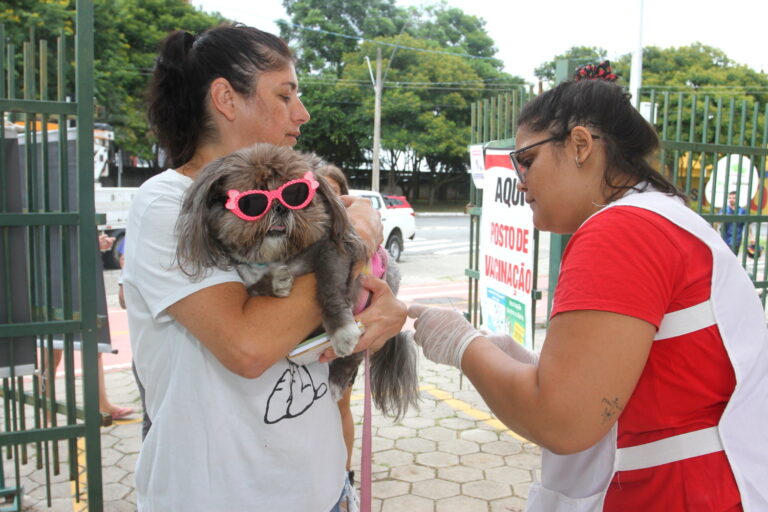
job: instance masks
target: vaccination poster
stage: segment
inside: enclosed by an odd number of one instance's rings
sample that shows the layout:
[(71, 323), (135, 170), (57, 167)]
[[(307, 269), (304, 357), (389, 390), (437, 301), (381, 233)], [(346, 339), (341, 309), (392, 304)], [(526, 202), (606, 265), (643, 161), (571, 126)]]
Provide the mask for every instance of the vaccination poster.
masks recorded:
[(532, 349), (533, 332), (532, 304), (534, 248), (532, 212), (524, 200), (524, 193), (517, 190), (517, 177), (511, 166), (508, 150), (486, 148), (485, 153), (485, 165), (482, 215), (480, 229), (480, 265), (479, 294), (482, 310), (483, 327), (492, 332), (506, 334), (528, 349)]

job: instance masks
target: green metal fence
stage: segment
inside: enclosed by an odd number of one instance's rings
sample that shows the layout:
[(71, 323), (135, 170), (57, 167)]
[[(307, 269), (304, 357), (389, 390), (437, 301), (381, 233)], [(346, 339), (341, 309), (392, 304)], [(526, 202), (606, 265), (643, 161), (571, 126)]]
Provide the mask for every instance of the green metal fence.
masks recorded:
[[(97, 363), (97, 272), (100, 267), (97, 259), (93, 180), (93, 2), (77, 0), (74, 43), (62, 35), (55, 42), (35, 41), (33, 31), (21, 49), (6, 43), (5, 27), (0, 27), (0, 111), (6, 125), (0, 141), (0, 339), (0, 372), (3, 401), (0, 436), (3, 463), (0, 467), (0, 510), (22, 510), (23, 481), (21, 465), (32, 464), (45, 475), (47, 502), (51, 505), (51, 483), (64, 465), (77, 499), (86, 498), (89, 510), (99, 511), (103, 509)], [(64, 378), (57, 381), (53, 366), (54, 340), (62, 343)], [(73, 156), (67, 147), (67, 126), (76, 126), (76, 143)], [(75, 356), (80, 357), (81, 372), (75, 372)]]
[[(745, 234), (738, 248), (738, 257), (754, 283), (765, 307), (768, 284), (768, 176), (765, 169), (768, 156), (768, 106), (747, 97), (706, 95), (701, 93), (660, 91), (655, 89), (641, 89), (637, 106), (656, 127), (661, 139), (661, 150), (658, 155), (657, 168), (690, 197), (689, 205), (716, 228), (721, 229), (728, 224), (744, 224)], [(482, 100), (472, 105), (471, 144), (514, 147), (514, 132), (518, 113), (525, 102), (534, 95), (522, 89), (502, 97)], [(472, 183), (470, 191), (470, 250), (469, 265), (465, 272), (469, 279), (469, 318), (477, 325), (480, 321), (479, 280), (479, 230), (483, 190), (477, 190)], [(551, 234), (550, 239), (550, 253), (548, 290), (554, 290), (557, 282), (561, 256), (569, 237)], [(737, 190), (737, 203), (749, 203), (745, 213), (729, 215), (722, 209), (732, 189)], [(558, 77), (571, 77), (575, 62), (558, 62)], [(542, 297), (543, 282), (533, 290), (534, 303)], [(547, 312), (551, 311), (552, 294), (548, 293)], [(534, 282), (538, 283), (538, 269), (534, 269)], [(539, 234), (536, 230), (534, 236), (538, 246)]]
[[(717, 228), (722, 229), (725, 224), (744, 225), (745, 234), (738, 247), (733, 247), (757, 289), (765, 308), (768, 279), (766, 252), (768, 223), (766, 159), (768, 155), (768, 105), (762, 105), (751, 98), (728, 96), (715, 96), (692, 92), (662, 92), (652, 90), (641, 90), (638, 106), (656, 126), (662, 140), (662, 147), (658, 159), (658, 168), (690, 197), (689, 206)], [(745, 213), (728, 215), (724, 211), (730, 191), (736, 191), (736, 203), (745, 205)]]

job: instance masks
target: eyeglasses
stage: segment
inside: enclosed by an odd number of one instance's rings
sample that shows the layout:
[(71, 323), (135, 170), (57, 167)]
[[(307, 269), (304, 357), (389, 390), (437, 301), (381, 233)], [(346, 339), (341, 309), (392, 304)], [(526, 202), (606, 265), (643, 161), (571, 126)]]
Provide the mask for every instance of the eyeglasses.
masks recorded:
[[(528, 166), (521, 164), (518, 159), (519, 155), (535, 147), (539, 146), (557, 139), (556, 137), (551, 137), (543, 140), (513, 151), (509, 155), (514, 169), (520, 183), (525, 183), (526, 175), (528, 171)], [(591, 134), (592, 139), (596, 140), (600, 139), (600, 136)]]
[(518, 156), (524, 152), (536, 147), (555, 140), (555, 137), (551, 137), (546, 139), (524, 147), (520, 149), (510, 152), (510, 158), (514, 169), (520, 183), (525, 183), (525, 175), (528, 171), (527, 167), (522, 165), (518, 160)]
[(255, 221), (262, 217), (271, 207), (273, 200), (277, 200), (289, 209), (301, 209), (305, 207), (312, 201), (319, 184), (314, 178), (314, 173), (307, 171), (302, 178), (289, 181), (275, 190), (251, 190), (242, 192), (232, 189), (227, 191), (228, 199), (224, 206), (240, 218), (247, 221)]

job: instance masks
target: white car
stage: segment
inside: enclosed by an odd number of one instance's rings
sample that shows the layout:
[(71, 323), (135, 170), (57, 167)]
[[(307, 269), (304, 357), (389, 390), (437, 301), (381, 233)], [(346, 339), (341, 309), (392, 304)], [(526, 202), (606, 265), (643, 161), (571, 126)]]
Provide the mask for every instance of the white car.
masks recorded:
[(383, 198), (380, 193), (367, 190), (361, 190), (351, 189), (350, 195), (362, 197), (370, 200), (374, 208), (380, 213), (383, 226), (385, 247), (395, 261), (399, 261), (404, 247), (404, 239), (413, 239), (415, 235), (415, 213), (412, 208), (387, 208)]

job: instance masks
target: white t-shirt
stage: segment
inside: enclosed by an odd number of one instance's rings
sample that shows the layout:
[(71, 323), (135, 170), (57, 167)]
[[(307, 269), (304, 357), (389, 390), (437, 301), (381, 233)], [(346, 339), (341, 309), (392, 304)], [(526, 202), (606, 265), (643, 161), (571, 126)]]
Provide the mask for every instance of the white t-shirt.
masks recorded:
[(226, 282), (241, 281), (236, 272), (213, 269), (200, 282), (193, 282), (173, 264), (176, 247), (174, 231), (183, 195), (192, 180), (170, 169), (144, 183), (132, 202), (127, 233), (124, 285), (133, 355), (139, 377), (146, 390), (146, 408), (153, 425), (141, 449), (135, 473), (138, 511), (328, 511), (338, 500), (344, 483), (346, 454), (337, 405), (329, 396), (327, 364), (295, 365), (284, 358), (255, 379), (247, 379), (230, 372), (195, 338), (165, 311), (168, 306), (201, 289)]

